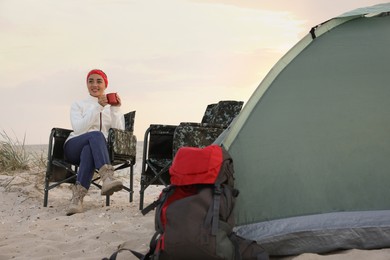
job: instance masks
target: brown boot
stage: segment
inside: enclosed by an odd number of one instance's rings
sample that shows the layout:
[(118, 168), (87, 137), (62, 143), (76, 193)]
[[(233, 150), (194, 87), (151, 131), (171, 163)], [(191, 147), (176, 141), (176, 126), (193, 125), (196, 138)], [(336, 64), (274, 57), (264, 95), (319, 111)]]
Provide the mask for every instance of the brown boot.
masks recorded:
[(77, 185), (72, 186), (72, 190), (73, 194), (71, 201), (71, 203), (66, 213), (67, 216), (74, 215), (72, 214), (78, 213), (82, 213), (83, 211), (83, 199), (84, 197), (87, 193), (88, 192), (86, 188), (79, 184), (75, 184)]
[(103, 182), (101, 191), (101, 195), (111, 195), (115, 192), (120, 190), (124, 187), (121, 181), (113, 177), (114, 171), (114, 166), (105, 164), (99, 169), (99, 173)]

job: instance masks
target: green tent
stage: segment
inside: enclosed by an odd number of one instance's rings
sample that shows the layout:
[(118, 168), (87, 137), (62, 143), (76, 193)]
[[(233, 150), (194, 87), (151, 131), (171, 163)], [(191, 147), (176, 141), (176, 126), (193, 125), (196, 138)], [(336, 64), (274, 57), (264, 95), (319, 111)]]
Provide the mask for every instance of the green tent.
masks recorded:
[(390, 3), (355, 10), (341, 15), (312, 28), (309, 34), (300, 41), (274, 66), (255, 91), (223, 139), (222, 144), (233, 156), (237, 180), (236, 184), (240, 192), (235, 211), (238, 233), (261, 244), (273, 255), (286, 255), (307, 252), (323, 252), (344, 248), (369, 248), (390, 247), (390, 14)]

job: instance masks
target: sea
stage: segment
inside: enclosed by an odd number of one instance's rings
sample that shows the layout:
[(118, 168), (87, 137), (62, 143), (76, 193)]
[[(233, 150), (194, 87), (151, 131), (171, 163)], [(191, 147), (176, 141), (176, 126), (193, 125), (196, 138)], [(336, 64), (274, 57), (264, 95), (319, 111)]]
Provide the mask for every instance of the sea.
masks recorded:
[(42, 144), (38, 145), (24, 145), (25, 150), (30, 153), (45, 154), (47, 154), (48, 148), (48, 144)]

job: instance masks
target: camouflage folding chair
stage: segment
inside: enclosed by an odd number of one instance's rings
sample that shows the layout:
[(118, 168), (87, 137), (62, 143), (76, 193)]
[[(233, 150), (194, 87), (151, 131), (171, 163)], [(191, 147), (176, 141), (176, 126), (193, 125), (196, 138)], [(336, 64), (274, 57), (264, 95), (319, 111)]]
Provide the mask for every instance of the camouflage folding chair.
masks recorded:
[(162, 185), (166, 186), (170, 184), (169, 168), (172, 162), (172, 148), (173, 136), (176, 126), (174, 125), (162, 125), (152, 124), (146, 131), (144, 137), (143, 155), (140, 188), (140, 210), (143, 209), (145, 190), (151, 185)]
[(166, 186), (170, 184), (169, 167), (171, 166), (172, 160), (178, 149), (183, 146), (200, 147), (204, 147), (213, 143), (222, 132), (229, 126), (232, 121), (238, 114), (242, 108), (243, 102), (239, 101), (221, 101), (217, 103), (208, 105), (202, 119), (201, 123), (182, 123), (178, 126), (170, 125), (150, 125), (145, 134), (143, 153), (143, 158), (141, 178), (140, 201), (140, 210), (143, 209), (144, 197), (145, 189), (151, 185), (162, 185)]
[(173, 141), (173, 157), (174, 157), (178, 149), (184, 146), (197, 147), (202, 148), (212, 144), (231, 123), (235, 117), (239, 114), (243, 105), (243, 101), (232, 101), (221, 101), (215, 104), (208, 105), (202, 119), (201, 123), (193, 123), (183, 122), (175, 129)]
[[(45, 178), (44, 199), (44, 207), (47, 207), (48, 201), (49, 191), (54, 188), (64, 183), (75, 183), (77, 174), (78, 165), (71, 164), (65, 160), (63, 146), (65, 142), (72, 130), (61, 128), (53, 128), (50, 135), (49, 140), (47, 167)], [(109, 134), (107, 144), (111, 162), (114, 166), (116, 171), (130, 167), (130, 180), (129, 187), (123, 186), (123, 189), (129, 192), (129, 201), (133, 202), (133, 184), (134, 166), (136, 162), (136, 145), (137, 141), (136, 136), (132, 134), (134, 130), (135, 110), (124, 115), (125, 121), (125, 130), (109, 128)], [(95, 186), (101, 189), (101, 185), (97, 181), (101, 178), (98, 176), (93, 178), (91, 183)], [(110, 202), (110, 196), (106, 194), (106, 205), (109, 206)]]

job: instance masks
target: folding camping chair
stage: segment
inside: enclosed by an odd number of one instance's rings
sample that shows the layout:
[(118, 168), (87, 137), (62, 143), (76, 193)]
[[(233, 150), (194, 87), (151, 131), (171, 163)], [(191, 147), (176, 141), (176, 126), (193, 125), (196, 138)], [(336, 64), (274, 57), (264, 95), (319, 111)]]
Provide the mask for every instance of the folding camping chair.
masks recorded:
[(169, 167), (170, 167), (174, 156), (179, 148), (183, 146), (200, 147), (204, 147), (213, 143), (216, 139), (230, 124), (234, 118), (241, 110), (243, 103), (242, 101), (221, 101), (217, 103), (208, 105), (205, 112), (201, 123), (182, 123), (178, 126), (174, 125), (150, 125), (145, 134), (144, 141), (143, 156), (141, 178), (140, 201), (140, 210), (143, 209), (144, 197), (145, 189), (151, 185), (162, 185), (166, 186), (170, 184)]
[(243, 101), (233, 101), (229, 100), (227, 101), (221, 101), (215, 104), (208, 105), (201, 122), (202, 123), (183, 122), (178, 125), (175, 130), (173, 140), (173, 158), (180, 147), (186, 146), (202, 148), (212, 144), (231, 123), (235, 117), (239, 114), (243, 105)]
[(145, 131), (143, 150), (142, 169), (140, 187), (140, 210), (143, 210), (144, 196), (145, 190), (151, 185), (162, 185), (166, 186), (170, 183), (169, 168), (172, 162), (172, 146), (173, 136), (176, 126), (174, 125), (161, 125), (153, 124)]
[[(77, 175), (78, 166), (70, 163), (65, 160), (64, 155), (63, 146), (67, 138), (72, 131), (72, 130), (60, 128), (53, 128), (50, 135), (49, 142), (47, 169), (45, 178), (44, 199), (44, 207), (47, 207), (48, 201), (49, 191), (54, 188), (64, 183), (75, 183)], [(135, 134), (133, 136), (135, 116), (135, 110), (124, 115), (125, 121), (125, 130), (116, 129), (110, 128), (107, 143), (111, 162), (115, 169), (115, 171), (127, 168), (130, 168), (130, 180), (129, 187), (123, 186), (123, 189), (129, 192), (129, 201), (133, 202), (133, 184), (134, 166), (136, 162), (136, 146), (137, 140)], [(100, 178), (99, 176), (92, 179), (92, 184), (100, 189), (101, 189), (101, 185), (97, 182)], [(106, 205), (109, 206), (110, 200), (110, 196), (106, 194)]]

